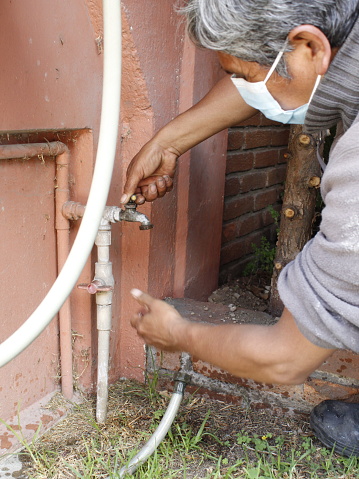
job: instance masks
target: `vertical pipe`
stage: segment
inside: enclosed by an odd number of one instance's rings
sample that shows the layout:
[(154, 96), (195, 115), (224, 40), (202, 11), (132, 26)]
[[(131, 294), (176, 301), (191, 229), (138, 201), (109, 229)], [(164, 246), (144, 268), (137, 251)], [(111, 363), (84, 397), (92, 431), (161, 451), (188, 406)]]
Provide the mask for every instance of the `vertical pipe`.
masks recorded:
[[(55, 207), (56, 215), (55, 224), (57, 239), (57, 253), (58, 273), (60, 272), (67, 259), (70, 249), (70, 241), (69, 237), (70, 225), (69, 220), (64, 217), (62, 213), (62, 206), (69, 201), (69, 171), (70, 155), (68, 149), (56, 157), (56, 176), (57, 184), (55, 187)], [(71, 314), (70, 303), (70, 297), (68, 297), (59, 311), (60, 347), (61, 375), (61, 382), (62, 392), (65, 398), (71, 399), (73, 395), (72, 354)]]
[(112, 264), (110, 260), (111, 230), (111, 225), (107, 220), (102, 220), (96, 240), (98, 259), (95, 265), (95, 280), (99, 281), (106, 287), (106, 291), (99, 290), (96, 294), (97, 314), (98, 345), (97, 384), (97, 399), (96, 416), (97, 422), (102, 423), (106, 421), (107, 414), (108, 394), (108, 379), (109, 359), (110, 337), (112, 318), (112, 302), (114, 279), (112, 272)]
[[(97, 384), (97, 394), (96, 417), (97, 422), (102, 424), (105, 423), (107, 415), (108, 399), (108, 381), (109, 359), (110, 334), (110, 330), (98, 330), (98, 361)], [(106, 313), (104, 310), (105, 315), (111, 314), (111, 306), (108, 306)], [(101, 311), (98, 311), (98, 316), (101, 316)], [(98, 310), (101, 307), (97, 306)]]

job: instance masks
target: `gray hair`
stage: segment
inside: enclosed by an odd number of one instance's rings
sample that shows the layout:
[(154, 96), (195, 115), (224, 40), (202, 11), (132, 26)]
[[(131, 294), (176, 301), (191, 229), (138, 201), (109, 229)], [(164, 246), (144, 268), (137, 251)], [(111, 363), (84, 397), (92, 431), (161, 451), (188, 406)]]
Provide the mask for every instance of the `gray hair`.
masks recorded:
[[(279, 51), (285, 47), (286, 52), (291, 50), (290, 45), (286, 45), (286, 38), (290, 31), (298, 25), (311, 24), (321, 29), (328, 39), (332, 47), (340, 47), (344, 42), (357, 18), (359, 11), (359, 0), (192, 0), (188, 0), (185, 7), (181, 8), (180, 12), (186, 15), (188, 32), (191, 38), (197, 45), (214, 50), (222, 51), (246, 61), (256, 62), (264, 66), (270, 66), (274, 61)], [(278, 73), (287, 78), (288, 74), (284, 62), (280, 62), (277, 68)]]

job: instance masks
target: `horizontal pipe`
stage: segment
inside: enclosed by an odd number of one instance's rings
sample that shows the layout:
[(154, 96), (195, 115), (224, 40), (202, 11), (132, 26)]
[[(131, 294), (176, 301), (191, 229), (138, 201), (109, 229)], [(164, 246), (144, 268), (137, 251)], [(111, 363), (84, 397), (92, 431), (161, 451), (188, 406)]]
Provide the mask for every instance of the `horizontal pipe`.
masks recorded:
[(24, 159), (31, 158), (37, 156), (53, 156), (55, 157), (66, 152), (67, 148), (65, 144), (61, 142), (55, 141), (56, 142), (40, 143), (25, 144), (5, 145), (0, 145), (0, 160), (11, 159)]

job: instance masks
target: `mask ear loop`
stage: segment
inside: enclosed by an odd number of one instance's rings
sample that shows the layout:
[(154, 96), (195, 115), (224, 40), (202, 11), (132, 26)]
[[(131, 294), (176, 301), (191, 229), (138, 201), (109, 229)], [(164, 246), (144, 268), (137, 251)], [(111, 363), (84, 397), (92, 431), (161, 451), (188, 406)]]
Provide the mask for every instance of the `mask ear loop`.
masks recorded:
[(316, 91), (321, 80), (321, 75), (318, 75), (312, 92), (308, 102), (308, 104), (311, 102), (314, 95)]
[(283, 49), (278, 54), (272, 66), (268, 72), (264, 80), (264, 84), (266, 84), (266, 83), (270, 77), (277, 66), (283, 55), (285, 51), (285, 45)]

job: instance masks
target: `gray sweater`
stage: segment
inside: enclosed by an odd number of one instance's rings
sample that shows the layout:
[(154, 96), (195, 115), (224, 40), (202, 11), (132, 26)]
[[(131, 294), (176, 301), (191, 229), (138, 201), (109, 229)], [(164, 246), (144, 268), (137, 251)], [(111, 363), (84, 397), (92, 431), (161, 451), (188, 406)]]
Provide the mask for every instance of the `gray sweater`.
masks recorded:
[(344, 132), (336, 142), (331, 152), (327, 167), (322, 178), (321, 191), (325, 207), (322, 212), (322, 220), (319, 232), (304, 248), (294, 261), (286, 266), (279, 278), (278, 287), (281, 298), (287, 308), (293, 315), (302, 334), (313, 343), (324, 348), (349, 349), (359, 354), (359, 120), (358, 116), (359, 106), (359, 22), (357, 22), (346, 41), (337, 54), (315, 95), (309, 109), (306, 119), (307, 130), (311, 132), (322, 130), (339, 122), (341, 128)]

